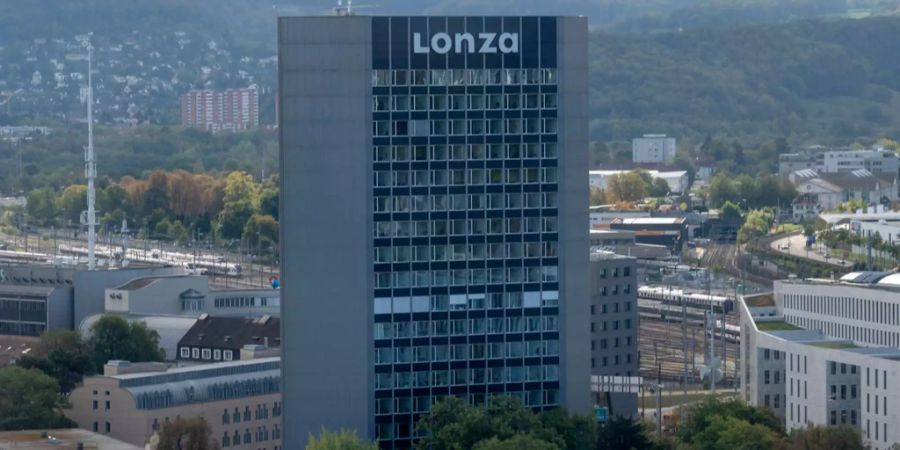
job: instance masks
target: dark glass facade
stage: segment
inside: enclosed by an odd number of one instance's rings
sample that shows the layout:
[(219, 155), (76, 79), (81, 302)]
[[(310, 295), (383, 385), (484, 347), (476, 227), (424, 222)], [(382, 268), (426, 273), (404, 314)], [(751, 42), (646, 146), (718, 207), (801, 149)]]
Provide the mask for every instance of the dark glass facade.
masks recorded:
[(384, 448), (407, 448), (416, 438), (415, 423), (440, 397), (457, 396), (483, 406), (494, 395), (514, 395), (535, 409), (559, 407), (559, 295), (558, 231), (556, 17), (376, 17), (372, 19), (372, 134), (374, 282), (375, 412), (376, 435)]

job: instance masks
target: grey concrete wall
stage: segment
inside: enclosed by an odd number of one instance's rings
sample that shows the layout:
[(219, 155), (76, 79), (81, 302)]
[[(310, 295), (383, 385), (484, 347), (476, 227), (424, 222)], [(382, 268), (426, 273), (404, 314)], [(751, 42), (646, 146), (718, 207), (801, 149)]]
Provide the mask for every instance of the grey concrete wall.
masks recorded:
[(589, 198), (588, 163), (588, 71), (587, 48), (587, 19), (583, 17), (565, 17), (558, 19), (557, 33), (559, 90), (558, 99), (559, 132), (558, 137), (559, 167), (559, 207), (560, 313), (561, 331), (560, 335), (561, 357), (560, 366), (561, 400), (570, 411), (580, 413), (588, 412), (591, 408), (590, 391), (590, 353), (588, 271), (589, 258), (588, 217)]
[[(590, 319), (595, 325), (590, 337), (594, 344), (591, 356), (595, 363), (591, 371), (592, 375), (639, 376), (639, 321), (637, 299), (636, 259), (618, 256), (601, 257), (591, 257), (589, 273), (590, 299), (593, 310)], [(611, 412), (615, 415), (631, 417), (637, 415), (637, 394), (611, 394)], [(631, 320), (631, 328), (625, 328), (625, 320)], [(630, 270), (629, 275), (625, 277), (624, 270), (627, 266)], [(619, 329), (613, 328), (613, 321), (618, 321)], [(608, 364), (604, 366), (601, 361), (606, 356)], [(619, 347), (614, 346), (616, 337), (619, 339)], [(625, 292), (626, 285), (630, 285), (630, 293)], [(627, 362), (627, 354), (631, 354), (631, 362)], [(604, 322), (608, 325), (604, 332), (602, 325)], [(615, 356), (619, 356), (619, 364), (615, 363)], [(602, 291), (605, 286), (607, 294), (603, 296)], [(631, 338), (631, 345), (627, 345), (627, 338)], [(603, 340), (607, 341), (604, 349), (602, 344)], [(618, 276), (613, 275), (617, 268)]]
[(281, 221), (283, 353), (284, 449), (304, 448), (309, 433), (318, 433), (322, 426), (334, 430), (345, 428), (357, 431), (363, 437), (374, 437), (373, 344), (372, 256), (371, 139), (371, 19), (364, 17), (279, 18), (279, 106), (281, 174), (280, 217)]
[(148, 268), (119, 269), (115, 270), (76, 271), (73, 276), (74, 298), (74, 321), (72, 326), (79, 324), (87, 317), (91, 315), (103, 313), (105, 306), (105, 289), (120, 286), (130, 280), (141, 277), (164, 275), (180, 275), (184, 273), (181, 267), (153, 267)]
[(47, 300), (47, 330), (66, 329), (73, 329), (73, 306), (72, 289), (67, 287), (58, 287), (53, 289)]
[[(193, 289), (203, 294), (208, 290), (208, 281), (205, 277), (186, 276), (182, 277), (172, 277), (155, 281), (141, 288), (129, 291), (112, 288), (105, 289), (107, 311), (126, 312), (133, 314), (156, 314), (177, 315), (182, 314), (180, 294), (189, 289)], [(114, 292), (121, 293), (126, 300), (109, 299), (109, 295)], [(211, 301), (207, 296), (207, 301)]]

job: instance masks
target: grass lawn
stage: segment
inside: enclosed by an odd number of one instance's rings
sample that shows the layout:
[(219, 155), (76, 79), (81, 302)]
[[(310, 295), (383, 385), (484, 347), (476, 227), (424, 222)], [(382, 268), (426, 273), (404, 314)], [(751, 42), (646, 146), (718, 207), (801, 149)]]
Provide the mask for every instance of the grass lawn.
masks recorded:
[(803, 328), (801, 328), (783, 321), (778, 321), (774, 322), (758, 322), (756, 323), (758, 330), (763, 331), (793, 330), (799, 330)]

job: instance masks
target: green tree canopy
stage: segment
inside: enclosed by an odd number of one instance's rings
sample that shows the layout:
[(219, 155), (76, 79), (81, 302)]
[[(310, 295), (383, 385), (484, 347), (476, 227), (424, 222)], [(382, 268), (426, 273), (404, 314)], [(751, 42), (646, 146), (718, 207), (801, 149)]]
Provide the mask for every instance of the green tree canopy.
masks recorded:
[(61, 411), (69, 405), (59, 393), (59, 386), (56, 380), (39, 370), (35, 369), (26, 369), (15, 365), (0, 369), (0, 431), (13, 430), (48, 428), (66, 428), (76, 426), (73, 422), (64, 416)]
[(77, 331), (67, 330), (52, 330), (41, 335), (41, 340), (31, 353), (20, 358), (17, 363), (20, 367), (38, 369), (57, 380), (61, 392), (68, 393), (87, 375), (95, 374), (95, 367), (93, 357), (90, 349)]
[(342, 430), (338, 432), (328, 431), (323, 428), (318, 436), (310, 436), (306, 446), (304, 450), (378, 450), (378, 444), (362, 440), (355, 432), (347, 430)]
[(529, 434), (517, 434), (512, 437), (502, 440), (495, 437), (479, 442), (474, 448), (474, 450), (557, 450), (561, 449), (557, 445), (547, 442)]
[(860, 431), (856, 428), (848, 425), (828, 426), (811, 425), (806, 428), (792, 431), (789, 438), (790, 444), (789, 448), (793, 450), (864, 450), (865, 448)]
[(32, 221), (39, 225), (46, 226), (54, 223), (58, 218), (58, 213), (56, 205), (56, 195), (50, 188), (40, 188), (30, 191), (27, 197), (27, 203), (26, 210)]
[(127, 360), (133, 362), (162, 361), (165, 356), (163, 349), (159, 347), (159, 335), (155, 330), (151, 330), (143, 322), (134, 322), (130, 323), (118, 316), (110, 315), (103, 315), (91, 328), (91, 338), (87, 341), (94, 355), (94, 363), (98, 371), (102, 371), (105, 364), (110, 360)]
[(719, 209), (719, 217), (724, 220), (740, 220), (742, 217), (742, 212), (739, 206), (735, 204), (730, 201), (726, 201)]
[(693, 445), (698, 450), (776, 450), (785, 446), (785, 442), (783, 434), (777, 432), (763, 425), (732, 416), (713, 415), (709, 419), (708, 426), (694, 436)]
[(678, 436), (684, 443), (693, 445), (697, 443), (698, 436), (712, 426), (715, 416), (721, 419), (734, 418), (745, 421), (752, 425), (760, 425), (770, 430), (778, 436), (784, 436), (784, 427), (780, 419), (767, 409), (748, 405), (738, 400), (721, 401), (714, 398), (709, 398), (691, 407), (688, 420), (684, 422), (678, 432)]
[(86, 185), (74, 184), (65, 188), (58, 198), (58, 207), (62, 212), (66, 220), (72, 223), (79, 223), (81, 212), (87, 209), (87, 189)]
[(602, 449), (620, 449), (649, 450), (654, 448), (654, 444), (649, 438), (641, 424), (629, 418), (613, 417), (605, 424), (599, 427), (597, 443), (597, 448)]

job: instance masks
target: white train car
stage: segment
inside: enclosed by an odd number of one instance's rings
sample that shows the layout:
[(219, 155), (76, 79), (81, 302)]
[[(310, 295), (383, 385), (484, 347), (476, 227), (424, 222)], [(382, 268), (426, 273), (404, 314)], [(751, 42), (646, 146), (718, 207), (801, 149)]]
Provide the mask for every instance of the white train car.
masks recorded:
[(721, 312), (732, 312), (735, 303), (728, 297), (706, 294), (689, 292), (682, 289), (652, 286), (642, 286), (638, 288), (638, 297), (647, 299), (656, 300), (668, 304), (673, 304), (680, 305), (685, 302), (689, 307), (703, 309), (710, 309)]

